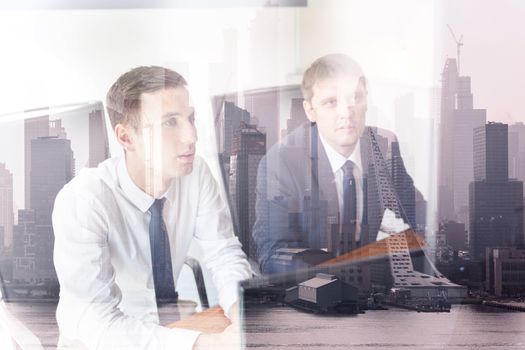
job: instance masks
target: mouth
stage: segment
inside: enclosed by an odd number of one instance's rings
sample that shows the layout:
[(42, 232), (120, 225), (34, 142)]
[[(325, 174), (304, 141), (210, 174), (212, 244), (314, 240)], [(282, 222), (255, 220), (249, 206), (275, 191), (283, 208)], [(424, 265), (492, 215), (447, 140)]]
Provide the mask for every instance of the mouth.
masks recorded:
[(177, 158), (180, 162), (185, 163), (189, 163), (193, 162), (195, 154), (196, 153), (188, 153), (184, 154), (177, 156)]
[(352, 132), (356, 130), (356, 127), (354, 126), (343, 126), (336, 129), (339, 130), (340, 130), (344, 132)]

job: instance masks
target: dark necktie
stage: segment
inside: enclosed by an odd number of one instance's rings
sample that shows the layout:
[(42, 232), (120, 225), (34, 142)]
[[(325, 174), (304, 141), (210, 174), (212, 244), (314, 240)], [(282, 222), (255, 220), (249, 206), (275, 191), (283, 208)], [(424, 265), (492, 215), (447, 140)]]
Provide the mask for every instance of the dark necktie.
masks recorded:
[(343, 236), (342, 238), (343, 242), (342, 253), (347, 252), (355, 248), (355, 244), (356, 218), (357, 213), (356, 208), (357, 201), (356, 198), (356, 182), (353, 174), (354, 164), (352, 161), (348, 161), (342, 166), (343, 174), (343, 204), (342, 232)]
[(156, 199), (149, 210), (151, 214), (151, 219), (149, 227), (149, 233), (152, 262), (154, 285), (157, 302), (157, 304), (172, 302), (176, 302), (177, 298), (177, 294), (175, 290), (171, 259), (169, 239), (162, 216), (162, 209), (166, 198)]

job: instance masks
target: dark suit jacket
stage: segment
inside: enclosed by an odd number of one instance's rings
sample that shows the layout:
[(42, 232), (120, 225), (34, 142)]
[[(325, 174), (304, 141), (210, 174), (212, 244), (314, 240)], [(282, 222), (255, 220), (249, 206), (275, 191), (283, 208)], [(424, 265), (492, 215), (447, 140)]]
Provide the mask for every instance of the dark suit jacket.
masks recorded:
[[(339, 224), (339, 207), (334, 175), (322, 143), (319, 139), (316, 123), (305, 123), (284, 138), (282, 142), (273, 146), (259, 164), (256, 194), (256, 219), (252, 232), (253, 240), (256, 248), (258, 261), (264, 273), (284, 272), (281, 267), (272, 263), (272, 258), (278, 248), (322, 248), (333, 244), (333, 232)], [(381, 171), (388, 177), (392, 175), (392, 167), (394, 163), (398, 173), (402, 171), (410, 184), (404, 188), (413, 194), (402, 198), (415, 198), (413, 183), (406, 172), (402, 161), (399, 156), (395, 164), (392, 160), (390, 146), (396, 139), (393, 133), (378, 128), (366, 127), (360, 140), (363, 180), (363, 216), (361, 225), (360, 246), (376, 239), (384, 210), (390, 204), (381, 204), (376, 164), (385, 164)], [(373, 138), (381, 151), (373, 152), (370, 140)], [(403, 203), (398, 199), (398, 206), (403, 207)], [(387, 186), (393, 187), (390, 181)], [(381, 185), (385, 189), (385, 181)], [(372, 171), (375, 175), (369, 176)]]

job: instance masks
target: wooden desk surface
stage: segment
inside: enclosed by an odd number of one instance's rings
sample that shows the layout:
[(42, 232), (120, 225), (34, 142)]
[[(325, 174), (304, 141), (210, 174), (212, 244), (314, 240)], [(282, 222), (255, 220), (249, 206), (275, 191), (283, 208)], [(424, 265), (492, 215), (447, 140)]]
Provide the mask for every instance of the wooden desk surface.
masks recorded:
[(218, 307), (213, 307), (211, 308), (199, 313), (196, 313), (176, 322), (172, 323), (167, 326), (170, 328), (182, 328), (199, 331), (203, 333), (221, 333), (227, 327), (231, 324), (230, 320), (224, 315), (222, 308)]

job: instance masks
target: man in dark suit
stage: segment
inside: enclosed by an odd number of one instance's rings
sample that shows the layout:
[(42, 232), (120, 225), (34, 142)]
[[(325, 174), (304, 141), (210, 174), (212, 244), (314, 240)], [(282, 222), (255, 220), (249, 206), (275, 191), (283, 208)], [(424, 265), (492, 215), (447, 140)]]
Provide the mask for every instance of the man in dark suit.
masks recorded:
[[(315, 249), (319, 253), (326, 252), (326, 258), (339, 255), (408, 228), (409, 216), (403, 208), (414, 207), (402, 201), (414, 197), (414, 189), (412, 181), (406, 172), (402, 160), (398, 156), (393, 162), (391, 145), (397, 142), (395, 136), (390, 132), (376, 128), (365, 126), (367, 107), (367, 81), (359, 65), (346, 55), (334, 54), (318, 58), (305, 72), (301, 87), (304, 99), (303, 106), (309, 121), (285, 137), (282, 142), (271, 148), (259, 164), (257, 184), (256, 219), (252, 232), (262, 273), (284, 272), (298, 267), (290, 262), (291, 256), (300, 252), (305, 257), (305, 251), (297, 248)], [(405, 179), (404, 196), (398, 196), (391, 180), (392, 170), (394, 166), (397, 173), (401, 172)]]

